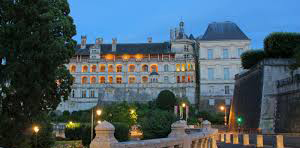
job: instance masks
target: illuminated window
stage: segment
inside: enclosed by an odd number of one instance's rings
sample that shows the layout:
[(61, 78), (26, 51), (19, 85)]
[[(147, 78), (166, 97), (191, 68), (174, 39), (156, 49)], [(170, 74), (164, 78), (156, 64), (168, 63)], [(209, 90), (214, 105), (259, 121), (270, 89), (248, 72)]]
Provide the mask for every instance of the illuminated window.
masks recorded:
[(120, 76), (119, 75), (116, 79), (116, 83), (119, 84), (123, 83), (122, 82), (122, 77)]
[(108, 65), (108, 72), (113, 72), (113, 65), (109, 64), (111, 65)]
[(83, 90), (82, 93), (82, 98), (86, 98), (87, 95), (86, 90)]
[(95, 98), (95, 91), (93, 90), (91, 90), (90, 94), (90, 98)]
[(180, 76), (177, 76), (177, 83), (180, 83)]
[(181, 70), (183, 71), (187, 71), (186, 70), (185, 64), (182, 64)]
[(105, 59), (108, 60), (113, 60), (114, 59), (114, 55), (110, 54), (109, 54), (105, 56)]
[(100, 84), (104, 84), (105, 82), (105, 76), (100, 76), (100, 82), (99, 80)]
[(82, 68), (82, 72), (88, 72), (88, 66), (86, 65), (85, 64)]
[(148, 83), (148, 77), (147, 76), (143, 76), (142, 79), (142, 83)]
[(117, 72), (122, 72), (122, 65), (117, 65)]
[(192, 76), (188, 75), (188, 82), (191, 82), (191, 77)]
[(129, 64), (129, 72), (134, 72), (135, 70), (135, 65), (131, 64), (130, 66)]
[(96, 78), (97, 77), (94, 76), (90, 77), (90, 82), (91, 84), (95, 84), (96, 82)]
[(151, 65), (151, 70), (149, 71), (154, 72), (158, 72), (158, 68), (157, 65)]
[(88, 79), (85, 75), (83, 78), (82, 76), (82, 84), (87, 84), (88, 83)]
[(100, 66), (100, 72), (105, 72), (105, 66), (106, 65), (102, 64)]
[(71, 72), (76, 72), (76, 66), (74, 65), (72, 65), (70, 69)]
[(185, 83), (185, 76), (182, 76), (182, 82)]
[(148, 72), (148, 65), (143, 65), (142, 68), (143, 73), (144, 72)]
[(176, 71), (179, 72), (180, 70), (180, 64), (176, 64)]
[(164, 65), (164, 70), (165, 72), (169, 71), (168, 65), (166, 65), (168, 64)]
[(110, 76), (108, 78), (109, 83), (112, 84), (113, 82), (113, 78), (114, 77)]
[(192, 67), (191, 64), (188, 64), (188, 71), (192, 71)]
[(128, 60), (130, 57), (130, 55), (123, 55), (122, 59), (123, 57), (123, 60)]
[(97, 68), (97, 66), (96, 65), (92, 65), (91, 70), (91, 72), (96, 72)]
[(129, 77), (129, 84), (134, 84), (136, 82), (136, 78), (134, 76), (130, 76), (132, 77)]

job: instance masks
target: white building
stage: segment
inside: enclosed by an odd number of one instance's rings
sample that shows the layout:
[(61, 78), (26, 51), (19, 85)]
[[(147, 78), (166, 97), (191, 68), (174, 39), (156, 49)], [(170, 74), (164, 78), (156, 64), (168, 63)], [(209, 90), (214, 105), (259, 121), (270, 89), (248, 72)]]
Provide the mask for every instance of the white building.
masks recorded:
[[(75, 55), (66, 66), (70, 69), (71, 74), (76, 78), (68, 101), (60, 103), (57, 110), (67, 110), (71, 111), (88, 109), (100, 102), (129, 101), (147, 102), (156, 98), (159, 93), (164, 90), (171, 90), (176, 96), (183, 97), (187, 97), (192, 104), (198, 103), (197, 97), (196, 76), (196, 63), (195, 54), (200, 54), (199, 58), (201, 82), (201, 106), (215, 105), (216, 100), (223, 100), (231, 98), (234, 83), (233, 76), (239, 72), (241, 65), (239, 57), (240, 53), (249, 49), (250, 40), (245, 36), (235, 24), (230, 22), (214, 23), (210, 24), (206, 32), (202, 38), (196, 39), (187, 36), (184, 31), (184, 23), (180, 22), (179, 27), (170, 33), (170, 42), (158, 43), (152, 43), (152, 38), (148, 38), (146, 43), (137, 43), (127, 44), (117, 43), (117, 39), (112, 39), (112, 44), (105, 44), (102, 38), (97, 38), (95, 44), (86, 44), (86, 36), (82, 36), (81, 44), (77, 46)], [(200, 49), (195, 46), (197, 41), (200, 45)]]

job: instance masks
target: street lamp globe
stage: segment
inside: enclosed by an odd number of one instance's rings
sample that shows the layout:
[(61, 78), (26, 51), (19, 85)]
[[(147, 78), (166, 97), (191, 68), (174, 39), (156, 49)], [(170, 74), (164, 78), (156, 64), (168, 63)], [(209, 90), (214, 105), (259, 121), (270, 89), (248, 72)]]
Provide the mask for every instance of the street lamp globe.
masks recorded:
[(100, 109), (99, 108), (96, 112), (96, 113), (99, 117), (102, 113), (102, 110)]
[(185, 107), (187, 105), (184, 103), (182, 103), (182, 107)]
[(221, 106), (220, 109), (221, 110), (223, 111), (225, 108), (224, 106)]
[(39, 127), (38, 126), (34, 126), (33, 129), (35, 133), (38, 133), (39, 131)]

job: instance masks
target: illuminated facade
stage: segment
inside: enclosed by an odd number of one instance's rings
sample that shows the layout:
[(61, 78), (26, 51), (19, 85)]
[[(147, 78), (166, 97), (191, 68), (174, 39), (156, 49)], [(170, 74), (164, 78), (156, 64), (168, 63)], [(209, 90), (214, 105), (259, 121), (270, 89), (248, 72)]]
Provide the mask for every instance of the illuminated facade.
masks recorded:
[[(81, 44), (77, 46), (75, 56), (71, 59), (69, 64), (66, 65), (75, 79), (69, 100), (63, 102), (58, 106), (58, 110), (67, 110), (72, 111), (88, 109), (94, 106), (99, 102), (133, 101), (142, 102), (146, 102), (155, 99), (161, 90), (171, 90), (176, 96), (188, 98), (192, 104), (197, 103), (196, 98), (196, 69), (195, 61), (199, 60), (200, 66), (204, 62), (199, 59), (194, 59), (196, 54), (202, 54), (201, 48), (206, 48), (206, 42), (203, 47), (201, 45), (201, 38), (194, 39), (192, 35), (189, 38), (184, 32), (184, 23), (180, 22), (179, 28), (177, 28), (170, 33), (170, 42), (158, 43), (152, 43), (152, 38), (148, 38), (146, 43), (139, 43), (127, 44), (117, 43), (117, 39), (113, 38), (111, 44), (104, 44), (102, 38), (97, 38), (95, 44), (86, 44), (87, 37), (82, 35)], [(196, 42), (200, 44), (200, 49), (194, 49)], [(204, 76), (201, 68), (201, 78)], [(241, 67), (239, 61), (237, 66)], [(216, 45), (217, 48), (223, 45)]]

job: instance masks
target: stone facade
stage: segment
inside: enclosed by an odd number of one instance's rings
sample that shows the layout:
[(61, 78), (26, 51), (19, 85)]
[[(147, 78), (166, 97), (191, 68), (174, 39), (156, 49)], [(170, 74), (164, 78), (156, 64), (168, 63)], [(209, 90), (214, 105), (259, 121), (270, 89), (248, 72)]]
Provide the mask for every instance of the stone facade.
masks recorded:
[[(184, 31), (184, 23), (180, 21), (179, 28), (170, 31), (170, 42), (158, 43), (152, 43), (152, 38), (148, 38), (146, 43), (134, 43), (130, 44), (118, 43), (116, 38), (112, 39), (112, 44), (105, 44), (102, 38), (97, 38), (95, 44), (86, 44), (87, 36), (82, 36), (81, 44), (77, 46), (75, 55), (66, 66), (68, 67), (71, 73), (75, 78), (71, 94), (68, 101), (60, 103), (57, 109), (62, 111), (67, 110), (72, 111), (89, 109), (100, 102), (134, 101), (141, 102), (146, 102), (155, 99), (162, 90), (169, 90), (179, 97), (187, 97), (192, 104), (199, 103), (199, 91), (200, 93), (200, 105), (202, 109), (211, 109), (220, 103), (229, 105), (233, 90), (233, 75), (239, 72), (241, 66), (240, 59), (240, 54), (249, 49), (250, 41), (233, 22), (213, 23), (209, 25), (207, 30), (212, 30), (211, 27), (216, 25), (223, 28), (223, 32), (219, 32), (220, 29), (215, 29), (215, 32), (207, 31), (203, 37), (199, 37), (195, 39), (192, 35), (189, 38)], [(200, 81), (201, 85), (197, 85), (197, 77)], [(196, 71), (200, 71), (199, 78)], [(213, 69), (212, 76), (209, 70)]]

